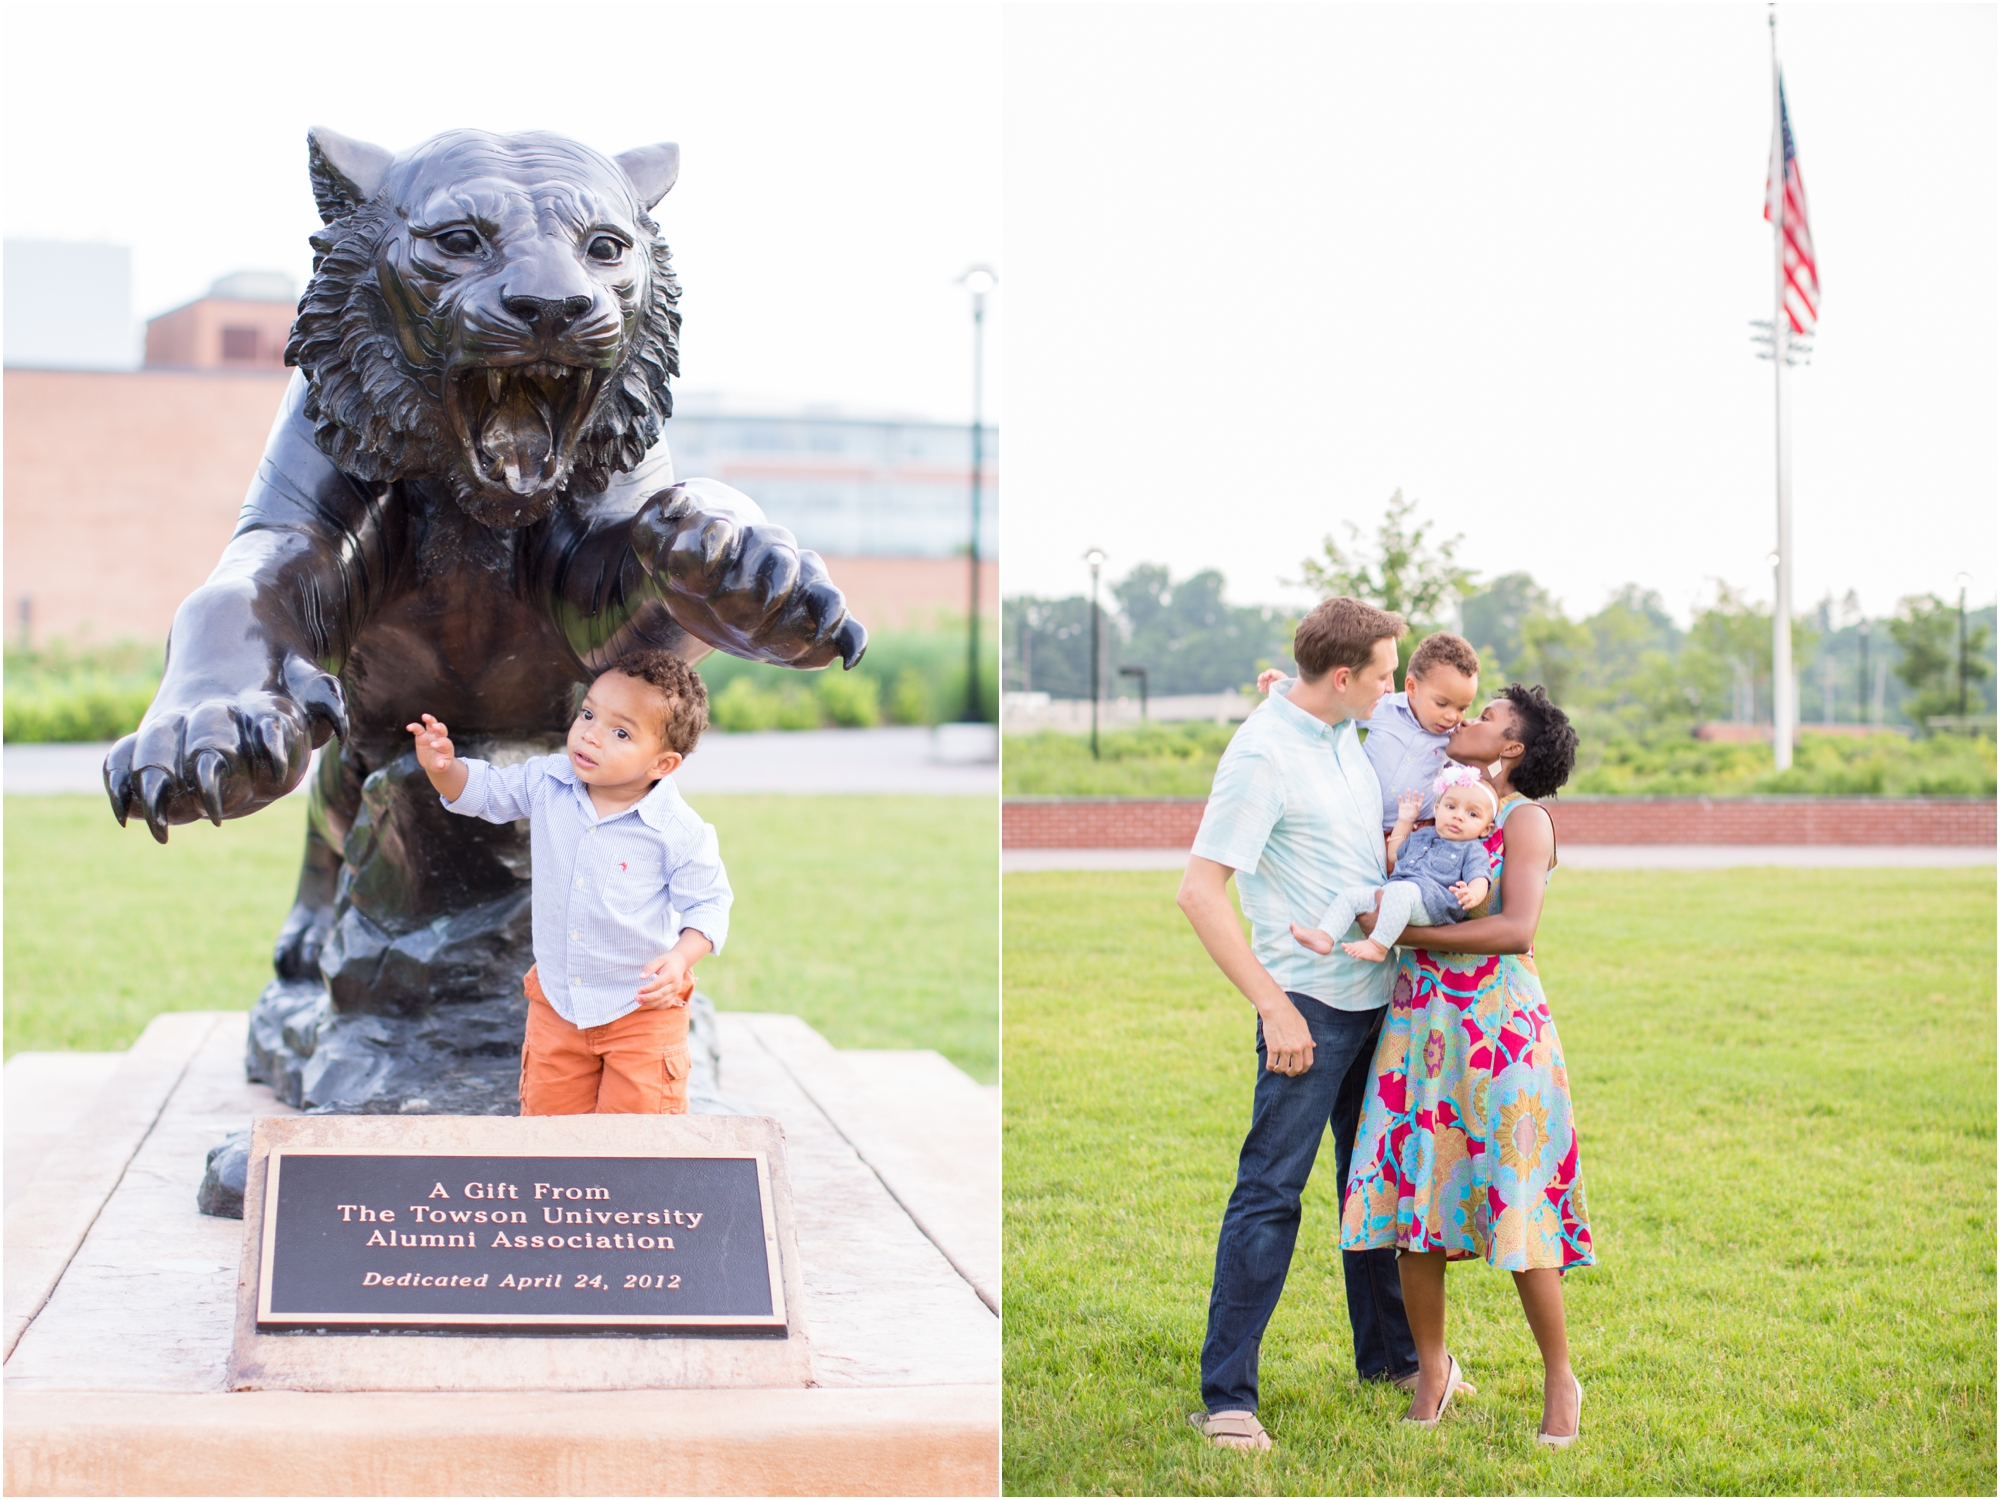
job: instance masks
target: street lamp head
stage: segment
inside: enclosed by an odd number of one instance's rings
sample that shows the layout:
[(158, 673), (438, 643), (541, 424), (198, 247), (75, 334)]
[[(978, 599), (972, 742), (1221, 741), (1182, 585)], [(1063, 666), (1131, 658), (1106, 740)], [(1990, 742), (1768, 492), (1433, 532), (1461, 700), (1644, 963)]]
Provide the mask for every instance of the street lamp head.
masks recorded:
[(978, 264), (970, 268), (959, 278), (960, 284), (964, 285), (975, 297), (982, 297), (993, 290), (998, 281), (997, 274), (989, 267), (983, 264)]
[(1956, 574), (1955, 580), (1961, 592), (1968, 590), (1972, 580), (1969, 572), (1961, 571)]
[(1091, 547), (1084, 555), (1084, 559), (1094, 572), (1099, 569), (1108, 556), (1101, 548)]
[(1781, 559), (1780, 554), (1774, 551), (1767, 555), (1767, 564), (1774, 569), (1779, 566)]

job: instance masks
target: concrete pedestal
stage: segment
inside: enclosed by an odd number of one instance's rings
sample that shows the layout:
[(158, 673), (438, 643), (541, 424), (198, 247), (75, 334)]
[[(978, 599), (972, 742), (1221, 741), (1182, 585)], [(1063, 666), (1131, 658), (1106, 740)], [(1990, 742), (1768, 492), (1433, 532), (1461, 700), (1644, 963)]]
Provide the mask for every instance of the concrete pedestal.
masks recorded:
[(931, 1053), (839, 1054), (793, 1016), (723, 1015), (724, 1089), (785, 1127), (814, 1387), (799, 1389), (379, 1393), (228, 1390), (242, 1223), (200, 1216), (193, 1203), (205, 1151), (254, 1114), (287, 1114), (265, 1089), (242, 1082), (243, 1015), (195, 1013), (158, 1017), (25, 1185), (9, 1182), (6, 1266), (6, 1489), (13, 1494), (476, 1494), (997, 1493), (1000, 1333), (997, 1315), (999, 1141), (997, 1098)]

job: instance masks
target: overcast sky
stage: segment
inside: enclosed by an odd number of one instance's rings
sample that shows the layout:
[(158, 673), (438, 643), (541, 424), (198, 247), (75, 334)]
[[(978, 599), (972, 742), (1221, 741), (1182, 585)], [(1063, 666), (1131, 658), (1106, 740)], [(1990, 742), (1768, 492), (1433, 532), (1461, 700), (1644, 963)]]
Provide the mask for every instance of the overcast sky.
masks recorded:
[(156, 4), (10, 5), (5, 13), (6, 231), (9, 236), (114, 241), (134, 248), (135, 310), (145, 318), (202, 295), (217, 276), (239, 268), (283, 268), (304, 283), (317, 219), (306, 175), (305, 130), (315, 123), (400, 151), (448, 128), (553, 129), (611, 153), (663, 139), (681, 143), (681, 181), (656, 212), (684, 282), (683, 387), (964, 419), (970, 415), (972, 357), (969, 297), (954, 283), (970, 263), (1000, 259), (1000, 37), (997, 5), (812, 6), (436, 4)]
[[(1769, 140), (1769, 40), (1763, 5), (1022, 7), (1006, 12), (1005, 175), (1010, 315), (1003, 554), (1007, 592), (1072, 593), (1087, 587), (1083, 550), (1105, 547), (1113, 577), (1140, 560), (1223, 569), (1236, 599), (1281, 602), (1299, 561), (1345, 518), (1372, 524), (1398, 487), (1465, 542), (1460, 557), (1487, 575), (1527, 569), (1579, 612), (1633, 579), (1684, 613), (1719, 576), (1768, 599), (1774, 524), (1771, 367), (1752, 358), (1747, 320), (1770, 316), (1772, 252), (1761, 208)], [(1793, 384), (1797, 608), (1853, 587), (1874, 612), (1970, 569), (1976, 602), (1993, 599), (1995, 550), (1995, 13), (1992, 5), (1779, 6), (1779, 40), (1825, 294), (1817, 357)]]
[[(316, 121), (399, 150), (453, 125), (559, 129), (611, 151), (662, 138), (683, 144), (683, 178), (659, 213), (686, 283), (685, 388), (963, 418), (969, 406), (969, 309), (953, 279), (975, 260), (1000, 266), (987, 411), (1003, 418), (1003, 564), (1008, 592), (1068, 593), (1084, 585), (1083, 550), (1104, 546), (1114, 577), (1141, 560), (1223, 568), (1237, 599), (1282, 602), (1301, 558), (1344, 519), (1372, 525), (1395, 488), (1417, 497), (1483, 575), (1527, 569), (1579, 612), (1637, 580), (1684, 614), (1719, 577), (1767, 597), (1773, 525), (1770, 367), (1751, 358), (1747, 320), (1770, 315), (1770, 243), (1760, 212), (1768, 139), (1768, 33), (1761, 5), (621, 6), (579, 26), (573, 9), (404, 3), (11, 7), (6, 15), (6, 233), (130, 243), (142, 316), (197, 296), (223, 271), (309, 265), (304, 129)], [(1780, 39), (1825, 292), (1819, 351), (1794, 392), (1797, 606), (1854, 588), (1875, 612), (1970, 570), (1975, 600), (1991, 600), (1995, 581), (1995, 11), (1991, 5), (1781, 6)], [(997, 344), (1003, 309), (1012, 359), (1003, 380)]]

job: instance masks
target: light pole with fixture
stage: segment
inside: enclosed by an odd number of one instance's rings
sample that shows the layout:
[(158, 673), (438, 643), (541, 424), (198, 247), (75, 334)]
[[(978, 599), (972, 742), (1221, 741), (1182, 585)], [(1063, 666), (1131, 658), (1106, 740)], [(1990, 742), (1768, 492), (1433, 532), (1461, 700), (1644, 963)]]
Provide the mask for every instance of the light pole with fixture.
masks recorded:
[(1959, 587), (1958, 618), (1958, 674), (1959, 684), (1958, 703), (1959, 731), (1969, 732), (1967, 683), (1968, 653), (1967, 621), (1966, 606), (1970, 575), (1962, 571), (1955, 576)]
[(1101, 614), (1099, 602), (1099, 583), (1101, 568), (1107, 556), (1101, 548), (1092, 547), (1083, 556), (1091, 570), (1091, 654), (1090, 677), (1091, 699), (1091, 752), (1094, 760), (1100, 758), (1099, 743), (1099, 717), (1101, 642)]
[(973, 394), (971, 430), (968, 677), (965, 719), (969, 722), (981, 721), (983, 714), (979, 682), (980, 590), (980, 535), (983, 465), (983, 330), (986, 296), (996, 287), (998, 278), (991, 268), (980, 263), (967, 270), (958, 280), (972, 295), (973, 315)]

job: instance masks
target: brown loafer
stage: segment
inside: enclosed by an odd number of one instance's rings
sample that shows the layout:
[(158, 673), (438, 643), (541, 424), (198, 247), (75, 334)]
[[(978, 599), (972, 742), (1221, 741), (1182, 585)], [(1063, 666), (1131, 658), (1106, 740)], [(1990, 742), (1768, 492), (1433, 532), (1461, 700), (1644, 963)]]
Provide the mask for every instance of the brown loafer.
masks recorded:
[(1248, 1411), (1224, 1411), (1215, 1413), (1199, 1412), (1189, 1414), (1188, 1421), (1212, 1446), (1244, 1451), (1270, 1451), (1274, 1442), (1253, 1413)]

